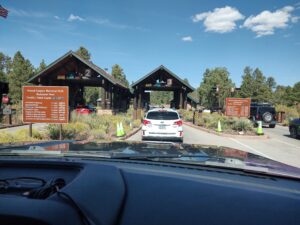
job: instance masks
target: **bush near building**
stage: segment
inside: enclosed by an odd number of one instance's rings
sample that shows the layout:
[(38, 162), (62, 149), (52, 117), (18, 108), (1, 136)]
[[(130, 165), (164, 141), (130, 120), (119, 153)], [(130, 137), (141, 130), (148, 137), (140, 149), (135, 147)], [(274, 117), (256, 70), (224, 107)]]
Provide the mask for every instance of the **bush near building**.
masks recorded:
[[(196, 116), (195, 120), (195, 124), (202, 127), (213, 130), (217, 130), (216, 129), (218, 125), (218, 121), (220, 121), (222, 126), (222, 130), (227, 133), (236, 133), (241, 132), (249, 134), (254, 134), (255, 132), (253, 125), (249, 119), (245, 118), (227, 117), (223, 115), (221, 115), (217, 113), (202, 113), (202, 115), (200, 116)], [(193, 111), (182, 110), (178, 110), (183, 120), (188, 122), (192, 122), (193, 120)]]
[[(129, 113), (125, 113), (114, 115), (99, 115), (95, 114), (83, 115), (79, 115), (75, 113), (72, 113), (70, 123), (63, 125), (62, 134), (63, 139), (69, 139), (82, 140), (86, 139), (93, 140), (100, 140), (102, 139), (109, 140), (115, 137), (117, 125), (117, 123), (122, 123), (124, 129), (127, 134), (133, 129), (139, 127), (142, 121), (138, 120), (132, 120), (132, 116), (131, 112), (127, 112)], [(50, 139), (59, 139), (59, 125), (48, 125), (47, 129)]]

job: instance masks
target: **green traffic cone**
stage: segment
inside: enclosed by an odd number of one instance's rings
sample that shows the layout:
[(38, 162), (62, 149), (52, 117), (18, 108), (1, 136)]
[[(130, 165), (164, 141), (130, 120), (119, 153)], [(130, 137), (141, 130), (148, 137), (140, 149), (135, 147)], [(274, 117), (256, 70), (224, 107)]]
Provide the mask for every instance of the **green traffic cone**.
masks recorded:
[(216, 130), (218, 132), (222, 132), (221, 123), (219, 119), (218, 124), (218, 126)]
[(257, 134), (258, 135), (264, 135), (262, 127), (262, 122), (260, 121), (258, 121)]
[(122, 136), (120, 126), (118, 122), (117, 124), (117, 128), (116, 135), (117, 137), (121, 137)]
[(120, 129), (122, 137), (123, 136), (125, 135), (125, 132), (121, 121), (120, 125)]

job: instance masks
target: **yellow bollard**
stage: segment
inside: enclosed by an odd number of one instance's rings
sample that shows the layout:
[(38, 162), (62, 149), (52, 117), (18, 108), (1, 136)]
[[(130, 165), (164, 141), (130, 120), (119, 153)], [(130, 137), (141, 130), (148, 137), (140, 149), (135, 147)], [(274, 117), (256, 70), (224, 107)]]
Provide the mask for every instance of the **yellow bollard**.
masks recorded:
[(117, 137), (121, 137), (122, 135), (119, 123), (117, 123), (117, 128), (116, 135)]
[(120, 132), (123, 137), (125, 135), (125, 131), (123, 127), (122, 122), (120, 124)]
[(219, 119), (218, 124), (216, 131), (218, 132), (222, 132), (221, 123)]

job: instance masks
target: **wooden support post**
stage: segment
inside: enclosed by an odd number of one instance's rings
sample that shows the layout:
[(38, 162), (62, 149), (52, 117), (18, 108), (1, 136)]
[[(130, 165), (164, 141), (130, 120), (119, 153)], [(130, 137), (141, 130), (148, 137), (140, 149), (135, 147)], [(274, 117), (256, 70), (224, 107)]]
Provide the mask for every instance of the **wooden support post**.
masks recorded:
[(184, 103), (183, 106), (184, 109), (187, 109), (187, 93), (188, 92), (184, 91), (183, 96), (184, 101), (182, 102)]
[(111, 94), (110, 95), (111, 109), (114, 109), (115, 106), (113, 105), (115, 104), (114, 101), (114, 87), (112, 86), (111, 85), (110, 90)]
[(138, 109), (141, 109), (142, 107), (142, 91), (143, 90), (139, 89), (138, 94)]
[(179, 109), (183, 109), (183, 93), (182, 89), (180, 89), (179, 96)]
[(102, 92), (101, 101), (102, 109), (105, 109), (106, 107), (106, 91), (104, 85), (102, 88)]
[(62, 124), (59, 124), (59, 140), (62, 140)]
[(32, 137), (32, 123), (30, 123), (29, 126), (29, 137)]

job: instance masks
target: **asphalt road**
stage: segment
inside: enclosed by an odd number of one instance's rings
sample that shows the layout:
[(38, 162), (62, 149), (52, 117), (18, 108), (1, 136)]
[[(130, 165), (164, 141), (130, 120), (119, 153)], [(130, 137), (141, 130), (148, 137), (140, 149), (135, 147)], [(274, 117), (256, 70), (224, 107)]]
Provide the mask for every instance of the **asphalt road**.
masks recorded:
[[(276, 126), (276, 128), (264, 128), (265, 134), (269, 135), (270, 139), (259, 139), (257, 138), (253, 139), (234, 137), (236, 138), (219, 136), (214, 134), (208, 133), (186, 125), (184, 125), (184, 143), (191, 144), (200, 144), (207, 145), (224, 146), (246, 151), (252, 153), (261, 155), (289, 165), (292, 165), (300, 168), (300, 140), (290, 138), (288, 128), (280, 126)], [(140, 131), (126, 140), (133, 141), (141, 141), (141, 131)]]

